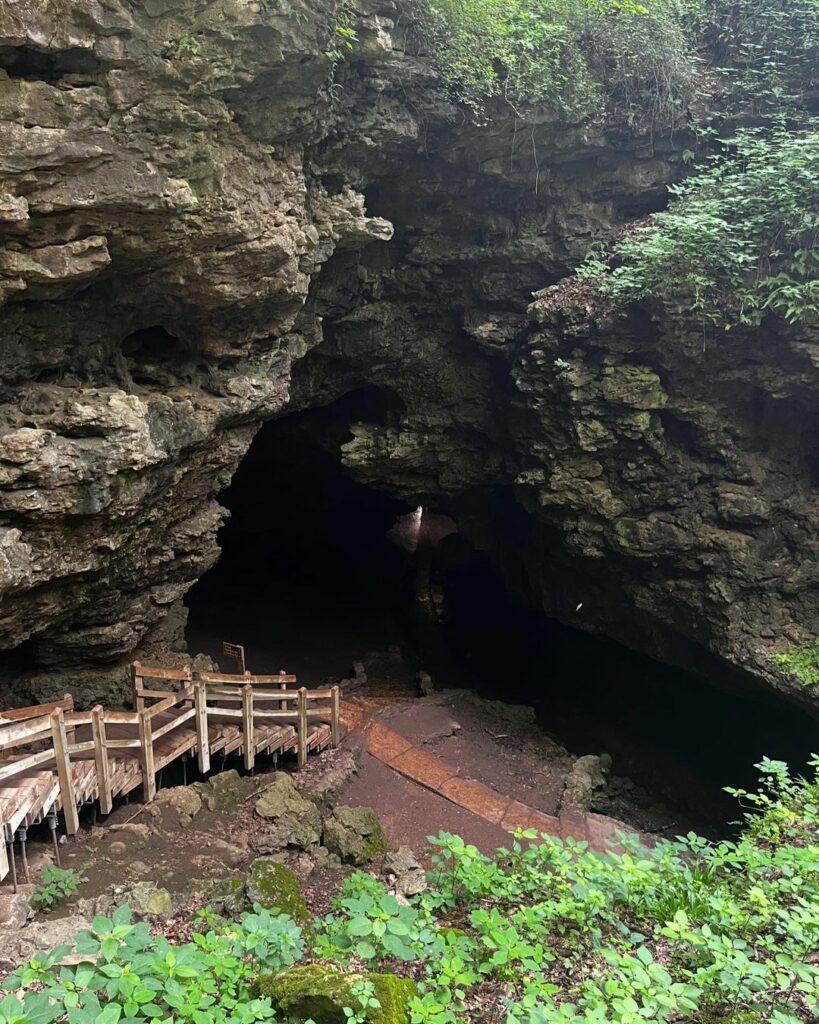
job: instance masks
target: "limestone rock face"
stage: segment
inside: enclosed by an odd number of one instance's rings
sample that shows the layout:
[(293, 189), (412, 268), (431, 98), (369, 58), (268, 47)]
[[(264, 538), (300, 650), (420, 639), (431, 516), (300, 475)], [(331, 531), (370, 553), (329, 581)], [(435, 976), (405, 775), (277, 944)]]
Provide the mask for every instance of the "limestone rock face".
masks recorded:
[(0, 702), (49, 700), (70, 686), (81, 705), (126, 698), (126, 661), (139, 651), (161, 651), (186, 591), (218, 558), (216, 534), (225, 514), (217, 500), (263, 421), (371, 386), (390, 397), (396, 410), (383, 421), (354, 423), (338, 455), (358, 481), (449, 513), (473, 544), (488, 552), (517, 595), (563, 620), (680, 664), (728, 673), (737, 668), (782, 687), (787, 680), (767, 657), (770, 646), (811, 640), (819, 614), (816, 547), (817, 338), (774, 323), (750, 334), (705, 340), (685, 319), (646, 309), (608, 318), (566, 308), (544, 289), (566, 276), (592, 243), (663, 203), (692, 139), (624, 125), (566, 125), (541, 110), (523, 133), (509, 110), (498, 112), (490, 127), (475, 126), (448, 100), (413, 39), (411, 9), (394, 0), (367, 2), (357, 24), (359, 43), (333, 68), (334, 2), (297, 0), (285, 6), (232, 0), (18, 2), (0, 4), (0, 652)]

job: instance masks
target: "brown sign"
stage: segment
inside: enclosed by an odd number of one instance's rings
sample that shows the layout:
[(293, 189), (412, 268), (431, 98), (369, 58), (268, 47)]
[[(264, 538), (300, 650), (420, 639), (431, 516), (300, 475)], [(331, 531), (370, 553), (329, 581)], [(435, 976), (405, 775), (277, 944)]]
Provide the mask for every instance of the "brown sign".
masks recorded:
[(223, 642), (222, 646), (223, 656), (234, 659), (238, 662), (239, 674), (244, 674), (246, 670), (245, 661), (245, 651), (244, 646), (227, 642)]

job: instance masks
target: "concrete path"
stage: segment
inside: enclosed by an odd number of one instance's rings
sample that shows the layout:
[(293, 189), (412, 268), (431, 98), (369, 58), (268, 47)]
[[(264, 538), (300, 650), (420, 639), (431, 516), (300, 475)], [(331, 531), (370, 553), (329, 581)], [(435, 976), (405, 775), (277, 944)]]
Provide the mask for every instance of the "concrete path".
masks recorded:
[(549, 815), (497, 792), (480, 782), (458, 776), (456, 771), (441, 759), (416, 747), (398, 733), (376, 721), (370, 725), (367, 735), (367, 749), (369, 753), (403, 776), (436, 793), (458, 806), (511, 833), (519, 829), (533, 829), (565, 840), (569, 838), (588, 842), (592, 848), (602, 852), (610, 849), (618, 831), (633, 833), (629, 826), (615, 819), (577, 809), (563, 810), (559, 816)]

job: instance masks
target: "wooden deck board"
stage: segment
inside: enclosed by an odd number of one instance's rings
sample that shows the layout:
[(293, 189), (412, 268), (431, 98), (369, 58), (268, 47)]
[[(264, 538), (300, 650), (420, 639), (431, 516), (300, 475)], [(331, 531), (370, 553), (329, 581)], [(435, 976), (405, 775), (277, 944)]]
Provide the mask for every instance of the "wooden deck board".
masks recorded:
[[(283, 701), (269, 690), (253, 696), (243, 715), (239, 709), (255, 677), (220, 678), (219, 688), (197, 705), (206, 712), (204, 719), (193, 714), (194, 693), (198, 702), (206, 690), (183, 672), (179, 677), (186, 685), (185, 692), (177, 694), (144, 690), (135, 694), (141, 714), (103, 711), (74, 713), (72, 699), (0, 715), (0, 766), (6, 766), (8, 777), (0, 781), (0, 822), (15, 831), (23, 823), (31, 824), (54, 808), (66, 810), (62, 803), (65, 793), (71, 797), (73, 830), (78, 826), (74, 808), (100, 799), (99, 757), (107, 757), (107, 807), (112, 797), (121, 797), (144, 785), (144, 766), (153, 767), (151, 779), (167, 765), (200, 749), (200, 736), (211, 754), (244, 751), (248, 741), (253, 753), (245, 755), (245, 765), (252, 764), (256, 753), (317, 752), (333, 744), (334, 734), (329, 723), (319, 720), (330, 715), (326, 707), (306, 712), (306, 700), (322, 700), (333, 694), (337, 714), (338, 691), (328, 691), (288, 691), (287, 716), (269, 718), (269, 711), (281, 712)], [(139, 667), (139, 679), (176, 679), (179, 671)], [(8, 873), (8, 864), (0, 857), (0, 880)], [(19, 726), (32, 718), (33, 726)], [(20, 762), (17, 772), (7, 770)], [(151, 697), (161, 699), (151, 707)], [(151, 795), (153, 780), (147, 791)]]

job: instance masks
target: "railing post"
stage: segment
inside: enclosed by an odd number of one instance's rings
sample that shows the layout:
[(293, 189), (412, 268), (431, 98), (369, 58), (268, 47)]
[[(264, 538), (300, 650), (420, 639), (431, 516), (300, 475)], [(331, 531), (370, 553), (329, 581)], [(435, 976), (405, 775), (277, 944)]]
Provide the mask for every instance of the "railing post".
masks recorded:
[(242, 688), (242, 706), (244, 749), (244, 766), (247, 770), (254, 768), (255, 758), (255, 748), (253, 714), (253, 684), (247, 683)]
[(332, 686), (331, 709), (331, 744), (333, 748), (337, 747), (340, 739), (339, 734), (340, 708), (340, 690), (338, 685)]
[(144, 698), (139, 696), (139, 692), (142, 688), (140, 684), (142, 680), (141, 671), (141, 665), (139, 661), (135, 661), (130, 665), (132, 680), (133, 695), (135, 710), (139, 713), (144, 712), (145, 703)]
[(195, 690), (194, 695), (196, 712), (195, 719), (196, 723), (198, 766), (200, 772), (205, 775), (210, 769), (210, 756), (209, 735), (207, 713), (207, 698), (206, 683), (201, 679), (197, 679), (194, 684)]
[(9, 874), (10, 868), (8, 857), (7, 846), (5, 838), (5, 825), (0, 820), (0, 880), (4, 879)]
[(300, 687), (298, 693), (298, 732), (297, 739), (298, 763), (299, 769), (306, 764), (308, 755), (308, 710), (307, 689), (304, 687)]
[(63, 709), (57, 709), (50, 715), (50, 720), (56, 767), (59, 782), (62, 807), (68, 834), (75, 834), (79, 828), (79, 823), (73, 779), (71, 770)]
[[(69, 746), (75, 742), (76, 730), (75, 726), (68, 724), (66, 727), (66, 736)], [(65, 712), (70, 712), (74, 710), (74, 700), (73, 695), (69, 693), (64, 695)]]
[(106, 734), (103, 709), (101, 705), (97, 705), (92, 710), (92, 734), (94, 743), (95, 759), (99, 798), (101, 812), (106, 815), (110, 813), (113, 805), (109, 763), (106, 746)]
[(150, 712), (144, 710), (139, 713), (139, 720), (140, 758), (143, 778), (142, 780), (144, 797), (146, 802), (151, 802), (156, 794), (156, 781), (155, 776), (152, 728)]
[[(288, 703), (286, 699), (279, 702), (279, 710), (287, 710)], [(279, 683), (280, 690), (286, 690), (286, 681), (282, 678)], [(285, 670), (281, 669), (280, 669), (278, 674), (282, 677), (286, 676)]]

